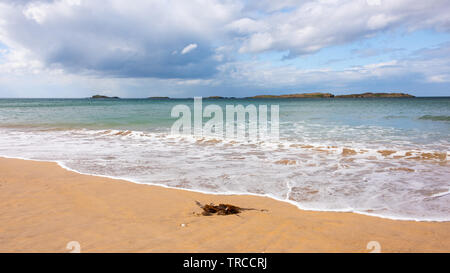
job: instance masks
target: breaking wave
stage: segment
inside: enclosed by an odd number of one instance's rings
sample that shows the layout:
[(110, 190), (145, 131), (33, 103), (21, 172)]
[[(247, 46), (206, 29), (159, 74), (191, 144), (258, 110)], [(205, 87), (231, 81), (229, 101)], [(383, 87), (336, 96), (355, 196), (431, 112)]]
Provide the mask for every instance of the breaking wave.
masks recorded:
[(450, 153), (445, 149), (437, 149), (433, 146), (412, 144), (402, 140), (375, 145), (362, 142), (315, 141), (313, 137), (302, 140), (287, 138), (278, 141), (266, 140), (227, 139), (214, 137), (175, 136), (165, 133), (129, 130), (51, 129), (44, 130), (12, 128), (2, 128), (0, 136), (0, 155), (38, 160), (55, 161), (67, 168), (83, 173), (124, 179), (140, 183), (164, 186), (217, 194), (253, 194), (266, 196), (294, 204), (302, 209), (325, 211), (347, 211), (395, 219), (426, 221), (450, 221), (450, 190), (448, 158)]

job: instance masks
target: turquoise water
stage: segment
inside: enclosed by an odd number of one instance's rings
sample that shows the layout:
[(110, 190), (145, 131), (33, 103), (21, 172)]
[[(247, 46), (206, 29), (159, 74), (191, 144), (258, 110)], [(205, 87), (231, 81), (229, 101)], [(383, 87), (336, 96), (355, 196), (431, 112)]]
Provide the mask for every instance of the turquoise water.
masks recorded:
[(349, 211), (397, 219), (450, 221), (450, 171), (448, 163), (450, 135), (450, 98), (370, 98), (362, 99), (235, 99), (203, 100), (203, 105), (216, 104), (225, 109), (225, 105), (279, 105), (280, 137), (278, 141), (260, 139), (256, 141), (202, 138), (190, 136), (172, 136), (169, 129), (176, 119), (170, 116), (171, 109), (180, 103), (193, 107), (193, 99), (163, 100), (131, 99), (109, 100), (74, 99), (0, 99), (0, 155), (4, 156), (56, 161), (66, 167), (80, 172), (128, 179), (140, 183), (162, 185), (212, 193), (248, 193), (268, 196), (294, 204), (303, 209), (335, 211)]

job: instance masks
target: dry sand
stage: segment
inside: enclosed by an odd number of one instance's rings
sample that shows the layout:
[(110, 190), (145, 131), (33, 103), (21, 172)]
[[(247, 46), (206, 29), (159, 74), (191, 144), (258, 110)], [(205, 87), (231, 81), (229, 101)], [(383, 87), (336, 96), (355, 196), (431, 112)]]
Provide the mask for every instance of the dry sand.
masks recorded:
[[(450, 252), (450, 223), (397, 221), (349, 213), (316, 212), (302, 211), (292, 205), (263, 197), (211, 195), (153, 186), (135, 184), (125, 181), (78, 174), (64, 169), (53, 163), (0, 158), (0, 252), (68, 252), (66, 246), (69, 241), (79, 241), (82, 252), (370, 252), (366, 248), (368, 241), (378, 241), (382, 252)], [(247, 208), (267, 209), (267, 212), (255, 211), (245, 211), (239, 215), (219, 216), (197, 216), (201, 209), (195, 204), (195, 200), (205, 203), (228, 203)]]

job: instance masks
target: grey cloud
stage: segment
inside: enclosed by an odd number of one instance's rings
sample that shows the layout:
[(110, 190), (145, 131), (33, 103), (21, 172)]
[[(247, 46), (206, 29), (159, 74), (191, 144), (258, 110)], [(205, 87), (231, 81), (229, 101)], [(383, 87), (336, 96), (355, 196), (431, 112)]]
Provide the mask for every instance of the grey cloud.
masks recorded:
[[(215, 73), (218, 62), (213, 43), (220, 39), (222, 34), (216, 30), (233, 15), (234, 6), (226, 6), (217, 1), (212, 1), (204, 6), (201, 1), (173, 1), (174, 6), (164, 2), (135, 1), (132, 5), (122, 2), (101, 3), (93, 1), (51, 1), (21, 1), (22, 6), (0, 5), (0, 18), (4, 18), (4, 22), (0, 26), (0, 41), (11, 47), (25, 49), (49, 67), (61, 68), (68, 72), (83, 73), (92, 73), (120, 77), (194, 78), (209, 77)], [(180, 51), (187, 45), (196, 43), (198, 47), (187, 54), (171, 54), (175, 51)]]
[[(131, 4), (124, 1), (39, 0), (33, 1), (22, 0), (13, 2), (0, 0), (0, 43), (6, 44), (11, 50), (26, 52), (30, 58), (35, 58), (47, 67), (61, 69), (69, 73), (102, 75), (116, 77), (193, 78), (210, 78), (228, 61), (239, 53), (257, 53), (267, 51), (288, 51), (286, 59), (316, 52), (322, 48), (366, 38), (381, 32), (399, 28), (410, 30), (431, 28), (441, 31), (450, 31), (450, 7), (445, 0), (398, 0), (394, 1), (380, 0), (380, 5), (369, 4), (378, 1), (355, 0), (325, 1), (297, 1), (293, 0), (265, 1), (212, 0), (208, 1), (192, 0), (152, 1), (136, 0)], [(194, 43), (198, 47), (186, 54), (180, 54), (186, 46)], [(380, 54), (371, 52), (365, 54)]]

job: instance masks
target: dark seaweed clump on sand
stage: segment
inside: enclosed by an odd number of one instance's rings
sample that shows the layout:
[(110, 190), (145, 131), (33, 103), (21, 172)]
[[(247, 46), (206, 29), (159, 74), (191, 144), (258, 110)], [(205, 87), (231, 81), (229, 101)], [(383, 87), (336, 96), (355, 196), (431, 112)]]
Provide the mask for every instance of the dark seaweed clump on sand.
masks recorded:
[[(258, 209), (250, 208), (243, 208), (236, 206), (228, 204), (223, 204), (215, 205), (212, 203), (203, 205), (197, 201), (196, 200), (196, 204), (203, 210), (202, 215), (206, 216), (210, 216), (214, 214), (221, 215), (227, 215), (238, 214), (242, 212), (244, 210), (256, 210)], [(263, 209), (259, 211), (268, 211)]]

